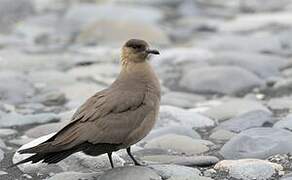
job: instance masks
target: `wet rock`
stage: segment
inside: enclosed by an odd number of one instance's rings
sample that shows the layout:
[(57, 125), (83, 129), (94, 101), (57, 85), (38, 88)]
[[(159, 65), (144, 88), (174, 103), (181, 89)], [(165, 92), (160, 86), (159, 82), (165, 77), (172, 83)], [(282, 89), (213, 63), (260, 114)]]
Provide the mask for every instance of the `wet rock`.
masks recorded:
[(205, 152), (209, 150), (208, 146), (210, 146), (214, 145), (212, 142), (205, 140), (194, 139), (186, 136), (170, 134), (166, 135), (155, 138), (147, 142), (147, 143), (144, 148), (159, 148), (172, 151), (181, 153), (189, 155), (199, 154)]
[[(180, 82), (180, 86), (188, 90), (196, 93), (213, 94), (231, 94), (229, 95), (241, 94), (250, 90), (256, 87), (262, 86), (264, 82), (254, 74), (242, 68), (237, 67), (223, 66), (217, 66), (215, 67), (206, 67), (194, 69), (185, 74), (182, 78)], [(199, 78), (193, 78), (195, 77), (201, 77)]]
[(225, 160), (221, 161), (215, 165), (215, 169), (219, 170), (220, 171), (227, 171), (231, 177), (244, 180), (248, 180), (252, 179), (263, 180), (271, 178), (276, 172), (282, 170), (283, 168), (281, 165), (262, 160), (254, 159), (243, 159), (239, 160)]
[(202, 128), (211, 127), (215, 125), (214, 121), (204, 116), (190, 110), (186, 110), (172, 106), (161, 106), (160, 109), (159, 119), (157, 123), (156, 124), (157, 127), (163, 127), (173, 125), (180, 125), (187, 126), (195, 128)]
[(2, 122), (0, 119), (0, 127), (8, 127), (24, 125), (38, 123), (44, 123), (48, 122), (57, 121), (59, 120), (59, 118), (56, 114), (52, 113), (43, 113), (31, 115), (23, 115), (13, 112), (15, 113), (10, 113), (4, 116), (2, 116)]
[(225, 144), (223, 146), (220, 151), (224, 158), (227, 159), (250, 158), (258, 158), (263, 159), (275, 154), (287, 153), (292, 151), (292, 142), (291, 144), (292, 133), (286, 130), (273, 128), (253, 128), (241, 132), (241, 133), (235, 136), (231, 139)]
[(229, 120), (223, 122), (217, 127), (220, 128), (225, 129), (237, 133), (242, 131), (248, 129), (255, 127), (270, 126), (275, 122), (275, 120), (272, 116), (272, 113), (270, 112), (265, 111), (261, 110), (254, 110), (256, 111), (251, 111), (240, 115), (233, 118)]

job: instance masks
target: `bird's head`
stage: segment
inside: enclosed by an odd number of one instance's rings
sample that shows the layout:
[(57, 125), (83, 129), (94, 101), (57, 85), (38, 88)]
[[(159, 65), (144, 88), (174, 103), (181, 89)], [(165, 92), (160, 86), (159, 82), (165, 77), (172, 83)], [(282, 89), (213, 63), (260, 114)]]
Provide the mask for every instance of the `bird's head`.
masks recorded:
[(142, 62), (147, 60), (150, 54), (160, 55), (158, 54), (160, 54), (158, 50), (152, 49), (150, 49), (148, 43), (143, 40), (135, 39), (131, 39), (126, 42), (123, 47), (122, 50), (121, 58), (123, 63), (131, 62), (135, 62), (137, 63)]

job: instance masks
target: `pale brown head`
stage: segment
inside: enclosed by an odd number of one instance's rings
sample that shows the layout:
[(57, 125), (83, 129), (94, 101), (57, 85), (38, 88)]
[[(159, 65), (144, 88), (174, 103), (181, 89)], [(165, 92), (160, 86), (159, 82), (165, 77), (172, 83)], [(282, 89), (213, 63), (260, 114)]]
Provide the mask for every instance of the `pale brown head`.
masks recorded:
[(160, 54), (158, 50), (152, 49), (150, 49), (148, 43), (143, 40), (135, 39), (129, 39), (124, 45), (122, 49), (122, 51), (121, 58), (123, 63), (132, 62), (137, 62), (135, 63), (143, 62), (147, 60), (149, 56), (149, 54), (154, 54), (158, 55)]

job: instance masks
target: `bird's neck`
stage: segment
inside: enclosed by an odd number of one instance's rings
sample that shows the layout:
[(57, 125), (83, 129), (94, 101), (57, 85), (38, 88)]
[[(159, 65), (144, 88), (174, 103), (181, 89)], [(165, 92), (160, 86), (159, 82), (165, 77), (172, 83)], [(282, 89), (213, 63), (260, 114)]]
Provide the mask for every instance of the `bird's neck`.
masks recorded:
[(150, 62), (144, 61), (142, 62), (137, 62), (139, 63), (133, 62), (129, 62), (126, 64), (124, 64), (122, 65), (122, 69), (118, 78), (119, 79), (121, 80), (125, 78), (128, 79), (132, 79), (132, 81), (142, 81), (150, 83), (153, 83), (153, 81), (158, 81), (158, 79), (153, 69), (149, 63)]

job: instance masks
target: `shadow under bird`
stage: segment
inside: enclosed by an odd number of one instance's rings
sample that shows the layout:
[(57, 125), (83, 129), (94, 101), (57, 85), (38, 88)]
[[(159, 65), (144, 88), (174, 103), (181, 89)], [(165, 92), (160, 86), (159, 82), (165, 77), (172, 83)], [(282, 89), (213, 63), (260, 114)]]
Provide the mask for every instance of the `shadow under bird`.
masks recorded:
[(52, 137), (46, 141), (36, 146), (27, 149), (19, 150), (19, 154), (28, 153), (33, 153), (35, 154), (13, 165), (14, 166), (24, 163), (29, 162), (35, 163), (41, 161), (48, 164), (57, 163), (74, 153), (81, 151), (88, 155), (95, 156), (107, 153), (112, 167), (114, 167), (111, 155), (115, 151), (122, 149), (126, 149), (128, 154), (133, 161), (135, 165), (140, 165), (131, 153), (131, 146), (139, 141), (147, 135), (154, 126), (159, 111), (160, 99), (160, 86), (159, 81), (154, 71), (148, 61), (150, 54), (159, 54), (158, 50), (152, 50), (145, 41), (137, 39), (131, 39), (125, 43), (122, 48), (121, 59), (122, 68), (118, 78), (108, 88), (98, 92), (87, 100), (74, 114), (69, 124), (64, 127)]

